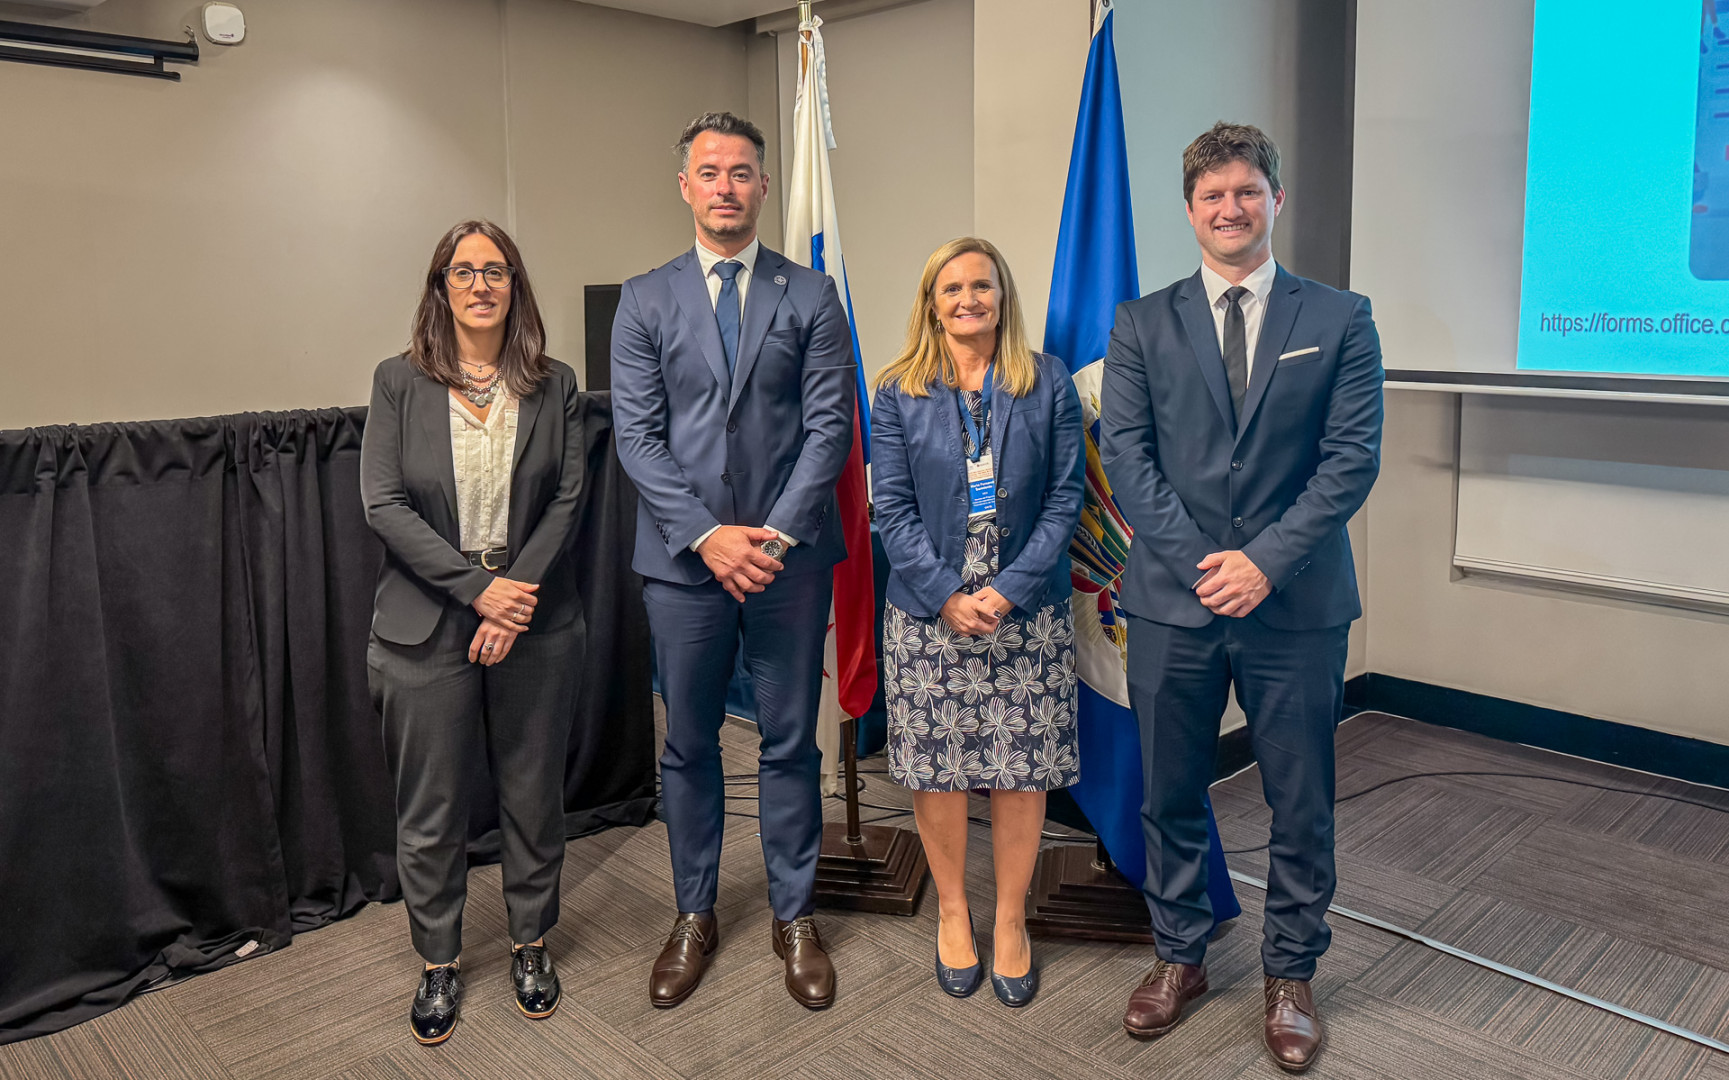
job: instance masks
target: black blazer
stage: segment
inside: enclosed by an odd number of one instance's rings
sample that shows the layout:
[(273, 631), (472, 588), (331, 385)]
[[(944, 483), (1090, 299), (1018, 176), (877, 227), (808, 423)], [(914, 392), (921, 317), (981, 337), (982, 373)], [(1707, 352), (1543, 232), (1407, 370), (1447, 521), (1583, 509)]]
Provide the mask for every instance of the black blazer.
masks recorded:
[[(421, 644), (431, 635), (446, 606), (468, 607), (493, 580), (493, 574), (469, 564), (460, 551), (447, 387), (421, 375), (404, 354), (378, 365), (362, 442), (360, 480), (367, 521), (383, 542), (387, 553), (377, 583), (372, 631), (381, 639), (405, 645)], [(506, 578), (541, 585), (530, 632), (555, 630), (570, 624), (580, 612), (580, 597), (569, 549), (585, 471), (585, 445), (575, 372), (563, 362), (551, 361), (551, 371), (538, 389), (520, 402), (510, 497)]]

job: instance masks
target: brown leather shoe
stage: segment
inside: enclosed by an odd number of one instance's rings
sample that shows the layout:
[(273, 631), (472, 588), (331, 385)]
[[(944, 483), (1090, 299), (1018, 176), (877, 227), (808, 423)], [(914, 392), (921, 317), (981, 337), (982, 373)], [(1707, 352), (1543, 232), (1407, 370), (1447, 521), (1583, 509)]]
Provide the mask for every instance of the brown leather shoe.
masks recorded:
[(1275, 1063), (1288, 1072), (1297, 1073), (1305, 1071), (1314, 1061), (1324, 1041), (1324, 1031), (1313, 1002), (1310, 983), (1306, 981), (1265, 977), (1264, 988), (1266, 1010), (1264, 1039)]
[(1131, 995), (1123, 1023), (1125, 1031), (1132, 1036), (1144, 1039), (1156, 1038), (1169, 1032), (1181, 1021), (1184, 1004), (1209, 992), (1205, 965), (1174, 964), (1160, 959)]
[(813, 919), (807, 916), (787, 922), (773, 920), (773, 947), (775, 954), (785, 961), (785, 982), (790, 995), (803, 1006), (812, 1009), (822, 1009), (832, 1004), (835, 994), (835, 972)]
[(658, 1008), (671, 1008), (683, 1002), (694, 992), (718, 943), (718, 925), (713, 913), (684, 913), (680, 912), (665, 945), (654, 963), (651, 974), (651, 1003)]

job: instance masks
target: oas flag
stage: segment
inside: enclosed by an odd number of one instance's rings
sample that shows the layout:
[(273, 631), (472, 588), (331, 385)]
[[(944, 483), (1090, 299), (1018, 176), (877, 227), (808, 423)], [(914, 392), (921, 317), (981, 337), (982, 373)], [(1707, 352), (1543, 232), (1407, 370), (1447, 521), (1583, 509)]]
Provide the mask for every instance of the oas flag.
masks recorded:
[[(1126, 668), (1127, 626), (1116, 604), (1133, 531), (1118, 508), (1099, 458), (1099, 404), (1103, 362), (1117, 304), (1139, 297), (1127, 154), (1110, 0), (1102, 0), (1089, 52), (1062, 213), (1046, 327), (1045, 352), (1064, 358), (1073, 375), (1083, 408), (1087, 462), (1082, 520), (1070, 548), (1078, 691), (1078, 743), (1081, 780), (1069, 789), (1121, 873), (1138, 886), (1145, 880), (1146, 856), (1140, 816), (1144, 780), (1138, 727), (1128, 702)], [(1208, 891), (1216, 922), (1240, 913), (1209, 806), (1210, 853)]]

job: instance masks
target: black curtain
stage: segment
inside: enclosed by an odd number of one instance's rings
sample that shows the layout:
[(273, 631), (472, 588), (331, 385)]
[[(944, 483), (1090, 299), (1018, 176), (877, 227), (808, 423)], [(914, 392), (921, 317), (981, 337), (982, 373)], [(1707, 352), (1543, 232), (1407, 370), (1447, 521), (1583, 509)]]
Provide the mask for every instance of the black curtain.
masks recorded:
[[(365, 524), (358, 489), (358, 456), (365, 409), (331, 410), (0, 432), (0, 627), (0, 1043), (58, 1030), (102, 1013), (149, 986), (288, 945), (293, 935), (349, 914), (365, 902), (397, 898), (392, 789), (366, 684), (364, 653), (380, 546)], [(654, 771), (647, 626), (630, 561), (636, 498), (613, 452), (608, 395), (584, 395), (589, 435), (587, 492), (575, 547), (588, 627), (583, 683), (567, 756), (567, 832), (573, 836), (616, 824), (642, 824), (654, 811)], [(474, 755), (472, 860), (496, 857), (496, 801), (483, 753)]]

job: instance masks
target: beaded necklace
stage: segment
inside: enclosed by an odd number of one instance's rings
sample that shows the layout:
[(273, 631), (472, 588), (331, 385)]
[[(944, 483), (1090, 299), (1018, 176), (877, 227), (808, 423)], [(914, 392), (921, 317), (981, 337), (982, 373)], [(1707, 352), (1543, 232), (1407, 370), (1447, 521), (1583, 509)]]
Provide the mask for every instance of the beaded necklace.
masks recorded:
[(495, 367), (490, 376), (478, 377), (470, 374), (466, 368), (459, 364), (459, 370), (465, 386), (458, 391), (478, 408), (487, 408), (497, 395), (503, 384), (500, 379), (501, 369)]

